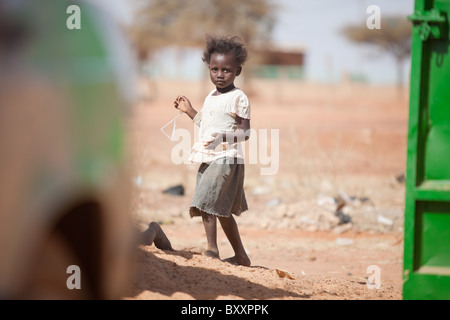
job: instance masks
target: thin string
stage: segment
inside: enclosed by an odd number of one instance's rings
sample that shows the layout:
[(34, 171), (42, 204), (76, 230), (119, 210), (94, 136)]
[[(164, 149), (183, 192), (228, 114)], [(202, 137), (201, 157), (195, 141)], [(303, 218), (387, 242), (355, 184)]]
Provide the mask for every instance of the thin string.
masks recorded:
[[(174, 137), (176, 128), (176, 119), (182, 115), (184, 113), (180, 110), (178, 115), (176, 116), (172, 119), (166, 124), (162, 127), (161, 126), (161, 131), (172, 141), (174, 141)], [(173, 121), (173, 127), (172, 134), (170, 137), (164, 130), (164, 128), (170, 125)]]

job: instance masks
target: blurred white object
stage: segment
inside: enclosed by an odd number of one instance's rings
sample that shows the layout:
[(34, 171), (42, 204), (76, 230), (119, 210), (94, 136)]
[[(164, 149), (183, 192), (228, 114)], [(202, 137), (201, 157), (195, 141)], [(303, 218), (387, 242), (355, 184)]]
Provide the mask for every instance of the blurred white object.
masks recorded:
[(378, 215), (377, 218), (377, 222), (387, 225), (391, 226), (392, 224), (393, 226), (393, 222), (392, 220), (381, 215)]

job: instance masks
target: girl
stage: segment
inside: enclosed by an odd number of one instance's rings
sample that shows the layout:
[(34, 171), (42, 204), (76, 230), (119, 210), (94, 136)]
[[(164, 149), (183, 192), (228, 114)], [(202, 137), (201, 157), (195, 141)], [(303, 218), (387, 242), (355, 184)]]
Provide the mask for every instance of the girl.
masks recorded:
[(199, 133), (200, 141), (194, 144), (190, 158), (194, 162), (201, 163), (197, 175), (195, 194), (190, 209), (190, 217), (201, 216), (205, 229), (207, 241), (207, 248), (203, 254), (212, 257), (219, 258), (219, 252), (217, 244), (217, 230), (216, 223), (218, 219), (236, 255), (224, 261), (239, 265), (250, 266), (251, 262), (243, 247), (236, 222), (232, 215), (239, 215), (248, 209), (243, 187), (244, 179), (244, 158), (239, 143), (248, 140), (250, 129), (250, 105), (246, 94), (234, 85), (235, 78), (240, 75), (243, 65), (247, 58), (247, 50), (239, 37), (215, 37), (207, 36), (206, 46), (202, 60), (208, 64), (209, 68), (210, 78), (215, 87), (205, 99), (203, 107), (200, 113), (195, 110), (188, 99), (184, 96), (178, 96), (174, 102), (175, 107), (188, 115), (200, 128)]

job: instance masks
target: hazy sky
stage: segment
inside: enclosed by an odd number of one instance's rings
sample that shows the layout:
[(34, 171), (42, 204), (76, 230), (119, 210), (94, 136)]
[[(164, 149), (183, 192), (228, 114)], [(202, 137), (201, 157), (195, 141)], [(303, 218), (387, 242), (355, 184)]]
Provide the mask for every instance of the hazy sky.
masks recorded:
[[(281, 0), (272, 2), (279, 6), (276, 25), (273, 34), (273, 41), (279, 45), (304, 48), (306, 55), (306, 74), (309, 79), (326, 82), (339, 79), (344, 72), (365, 76), (372, 83), (393, 83), (396, 77), (394, 60), (389, 56), (380, 53), (380, 51), (366, 46), (357, 45), (347, 40), (340, 32), (341, 28), (347, 24), (364, 23), (371, 14), (366, 12), (369, 5), (378, 5), (381, 11), (381, 16), (395, 14), (406, 16), (413, 13), (414, 0)], [(131, 6), (132, 0), (94, 0), (96, 1), (106, 3), (114, 15), (124, 22), (132, 20)], [(409, 71), (409, 61), (405, 61), (405, 79), (407, 79)]]
[[(380, 7), (381, 16), (395, 14), (406, 16), (413, 13), (414, 0), (343, 0), (339, 1), (333, 0), (282, 0), (277, 2), (281, 5), (278, 22), (274, 31), (273, 37), (276, 42), (287, 45), (299, 45), (305, 48), (307, 55), (307, 73), (310, 78), (325, 81), (330, 78), (335, 79), (340, 77), (344, 71), (356, 74), (362, 74), (374, 82), (395, 82), (395, 66), (393, 58), (386, 55), (380, 55), (380, 51), (372, 49), (371, 47), (358, 45), (350, 42), (340, 33), (341, 28), (348, 24), (365, 23), (370, 14), (366, 12), (369, 5), (376, 5)], [(410, 68), (405, 68), (405, 78)], [(404, 64), (408, 65), (409, 61)]]

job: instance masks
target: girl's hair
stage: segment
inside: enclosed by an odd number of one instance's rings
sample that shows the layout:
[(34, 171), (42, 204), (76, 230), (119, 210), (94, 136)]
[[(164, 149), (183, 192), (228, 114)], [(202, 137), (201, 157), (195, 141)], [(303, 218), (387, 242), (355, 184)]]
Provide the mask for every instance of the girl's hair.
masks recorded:
[(236, 63), (240, 66), (245, 63), (248, 57), (247, 50), (244, 43), (240, 37), (236, 36), (216, 36), (206, 35), (206, 48), (203, 54), (202, 60), (209, 64), (212, 53), (232, 54), (235, 58)]

